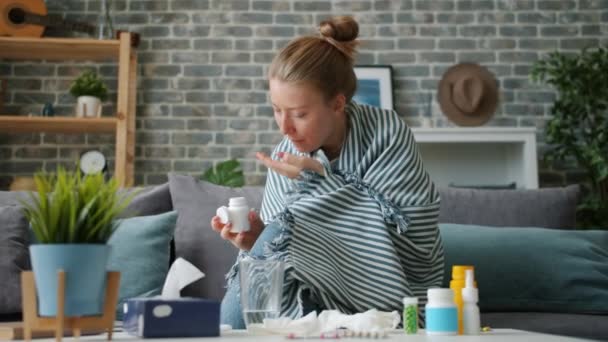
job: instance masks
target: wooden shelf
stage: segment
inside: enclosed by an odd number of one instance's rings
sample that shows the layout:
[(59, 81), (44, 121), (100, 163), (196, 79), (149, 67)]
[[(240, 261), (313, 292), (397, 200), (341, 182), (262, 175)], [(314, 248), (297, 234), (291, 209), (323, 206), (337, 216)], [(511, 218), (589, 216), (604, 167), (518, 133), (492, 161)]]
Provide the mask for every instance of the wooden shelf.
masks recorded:
[(31, 132), (76, 133), (115, 133), (118, 119), (113, 117), (101, 118), (87, 118), (65, 117), (34, 117), (7, 115), (0, 115), (0, 131), (5, 132), (26, 133)]
[(5, 59), (28, 60), (36, 59), (41, 60), (84, 60), (99, 61), (111, 59), (112, 60), (117, 60), (119, 55), (120, 41), (116, 40), (79, 39), (71, 38), (41, 38), (19, 37), (0, 37), (0, 58)]
[(72, 134), (85, 133), (111, 133), (115, 135), (115, 167), (114, 176), (122, 187), (132, 186), (134, 179), (136, 94), (137, 74), (137, 57), (132, 42), (133, 35), (128, 32), (121, 32), (119, 39), (113, 40), (104, 40), (69, 38), (36, 38), (14, 37), (0, 37), (0, 59), (31, 60), (51, 60), (55, 61), (72, 60), (100, 61), (113, 60), (118, 64), (118, 84), (116, 104), (117, 113), (116, 117), (102, 118), (50, 117), (35, 117), (8, 115), (0, 115), (0, 132), (22, 133), (39, 132), (68, 133)]

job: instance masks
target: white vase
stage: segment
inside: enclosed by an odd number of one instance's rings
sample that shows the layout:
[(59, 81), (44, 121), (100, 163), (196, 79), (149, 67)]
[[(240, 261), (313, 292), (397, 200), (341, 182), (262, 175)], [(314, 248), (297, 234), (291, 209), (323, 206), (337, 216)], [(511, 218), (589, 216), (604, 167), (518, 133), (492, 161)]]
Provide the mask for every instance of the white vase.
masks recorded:
[(99, 98), (92, 96), (79, 96), (77, 99), (77, 104), (76, 113), (78, 117), (97, 117), (101, 116), (101, 102)]

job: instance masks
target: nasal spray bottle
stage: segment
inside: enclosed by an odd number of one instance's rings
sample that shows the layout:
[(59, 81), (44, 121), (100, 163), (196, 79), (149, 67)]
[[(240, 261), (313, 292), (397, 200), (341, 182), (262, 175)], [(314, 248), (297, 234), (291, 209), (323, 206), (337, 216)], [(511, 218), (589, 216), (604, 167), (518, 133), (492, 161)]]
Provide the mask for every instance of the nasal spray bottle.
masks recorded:
[[(469, 265), (454, 265), (452, 268), (452, 279), (450, 282), (450, 287), (454, 293), (454, 301), (457, 307), (458, 317), (458, 334), (461, 335), (464, 333), (463, 324), (463, 316), (462, 312), (463, 308), (462, 290), (465, 286), (465, 280), (466, 270), (473, 270), (475, 266)], [(474, 282), (473, 286), (477, 285)]]
[(479, 335), (481, 322), (480, 321), (480, 313), (478, 305), (478, 290), (474, 285), (474, 271), (470, 269), (466, 269), (465, 286), (462, 290), (463, 310), (462, 308), (463, 330), (464, 335)]

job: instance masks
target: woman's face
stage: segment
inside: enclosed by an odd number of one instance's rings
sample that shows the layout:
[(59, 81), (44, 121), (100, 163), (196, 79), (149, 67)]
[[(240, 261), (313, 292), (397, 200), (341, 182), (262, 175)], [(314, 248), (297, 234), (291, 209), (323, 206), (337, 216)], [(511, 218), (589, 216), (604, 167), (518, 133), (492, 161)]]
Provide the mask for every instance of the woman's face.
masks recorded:
[(269, 83), (271, 101), (274, 112), (274, 117), (280, 129), (281, 133), (289, 138), (298, 151), (308, 153), (315, 151), (326, 144), (336, 129), (340, 117), (343, 113), (344, 106), (337, 98), (328, 102), (320, 92), (313, 86), (303, 83), (293, 83), (285, 82), (272, 78)]

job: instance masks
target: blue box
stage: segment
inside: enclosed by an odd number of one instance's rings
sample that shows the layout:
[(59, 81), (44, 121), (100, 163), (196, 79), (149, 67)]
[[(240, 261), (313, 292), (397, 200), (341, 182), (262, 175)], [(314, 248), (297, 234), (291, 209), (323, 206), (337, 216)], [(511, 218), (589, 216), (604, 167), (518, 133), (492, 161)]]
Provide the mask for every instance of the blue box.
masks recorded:
[(123, 328), (130, 334), (145, 338), (168, 337), (211, 337), (220, 335), (220, 302), (206, 299), (184, 297), (184, 298), (166, 300), (161, 298), (136, 298), (128, 299), (124, 307)]

